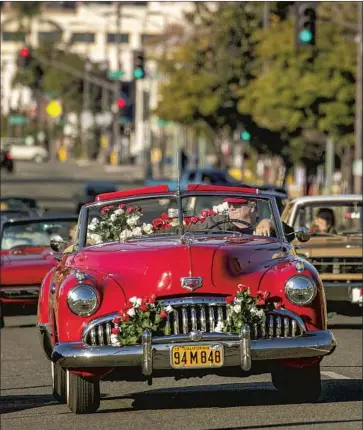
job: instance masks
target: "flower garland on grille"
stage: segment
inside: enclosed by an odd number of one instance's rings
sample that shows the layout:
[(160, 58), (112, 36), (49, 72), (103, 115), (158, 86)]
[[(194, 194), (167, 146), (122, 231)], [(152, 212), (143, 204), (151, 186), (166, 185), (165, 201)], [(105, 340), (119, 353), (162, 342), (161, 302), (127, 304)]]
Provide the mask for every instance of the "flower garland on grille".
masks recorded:
[[(154, 335), (167, 336), (171, 334), (170, 326), (167, 322), (167, 316), (175, 309), (170, 305), (164, 306), (162, 302), (155, 301), (155, 296), (148, 298), (142, 299), (135, 296), (129, 299), (130, 305), (121, 310), (118, 316), (113, 318), (112, 322), (114, 326), (111, 330), (111, 342), (113, 346), (120, 346), (131, 345), (140, 343), (142, 334), (145, 329), (149, 329)], [(227, 313), (228, 317), (224, 322), (219, 322), (215, 328), (214, 332), (239, 333), (242, 326), (246, 324), (251, 325), (265, 322), (265, 311), (275, 307), (273, 304), (266, 301), (270, 293), (258, 293), (256, 297), (252, 297), (248, 288), (246, 289), (239, 288), (235, 297), (231, 297), (227, 298)]]

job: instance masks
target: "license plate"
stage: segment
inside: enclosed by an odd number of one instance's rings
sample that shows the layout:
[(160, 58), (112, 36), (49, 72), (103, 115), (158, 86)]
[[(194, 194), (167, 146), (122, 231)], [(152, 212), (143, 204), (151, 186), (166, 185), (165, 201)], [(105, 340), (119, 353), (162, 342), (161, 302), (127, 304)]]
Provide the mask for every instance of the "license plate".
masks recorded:
[(219, 344), (212, 345), (195, 345), (175, 346), (171, 348), (171, 364), (173, 368), (207, 368), (222, 367), (224, 363), (224, 353), (223, 346)]

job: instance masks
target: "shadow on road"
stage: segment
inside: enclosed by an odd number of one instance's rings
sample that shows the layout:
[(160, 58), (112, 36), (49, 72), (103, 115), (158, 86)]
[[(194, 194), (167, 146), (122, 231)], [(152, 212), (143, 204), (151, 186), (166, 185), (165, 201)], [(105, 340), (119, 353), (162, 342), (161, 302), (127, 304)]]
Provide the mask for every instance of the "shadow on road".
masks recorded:
[[(144, 392), (134, 393), (130, 395), (113, 397), (108, 397), (107, 400), (134, 399), (132, 408), (102, 410), (97, 413), (102, 414), (124, 411), (166, 409), (212, 408), (216, 407), (221, 408), (247, 406), (294, 404), (294, 402), (290, 402), (282, 399), (277, 390), (274, 389), (271, 383), (248, 383), (244, 384), (234, 384), (211, 386), (195, 386), (165, 389), (151, 390)], [(348, 380), (322, 380), (323, 395), (319, 403), (335, 403), (359, 401), (363, 401), (363, 396), (361, 380), (352, 379)]]
[(0, 414), (5, 414), (29, 409), (33, 409), (50, 405), (58, 404), (51, 395), (38, 395), (32, 394), (30, 395), (1, 396), (0, 401)]

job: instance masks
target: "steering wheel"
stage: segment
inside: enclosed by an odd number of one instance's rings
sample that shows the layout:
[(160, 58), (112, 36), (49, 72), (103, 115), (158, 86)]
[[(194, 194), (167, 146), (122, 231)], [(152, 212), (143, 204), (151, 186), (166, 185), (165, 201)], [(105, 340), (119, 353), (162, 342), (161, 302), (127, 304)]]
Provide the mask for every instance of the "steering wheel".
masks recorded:
[(240, 223), (246, 225), (246, 227), (252, 227), (252, 224), (242, 220), (234, 219), (229, 219), (227, 220), (219, 221), (215, 223), (211, 226), (210, 226), (206, 229), (209, 230), (213, 228), (222, 224), (224, 224), (228, 222), (235, 222)]

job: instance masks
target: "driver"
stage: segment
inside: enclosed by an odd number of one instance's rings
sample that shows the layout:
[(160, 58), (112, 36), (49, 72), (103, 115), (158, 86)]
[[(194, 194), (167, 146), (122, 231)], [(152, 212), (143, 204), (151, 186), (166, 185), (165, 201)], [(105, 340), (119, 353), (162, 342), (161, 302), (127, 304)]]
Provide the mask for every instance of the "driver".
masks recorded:
[[(227, 231), (234, 231), (246, 234), (251, 234), (263, 236), (271, 236), (275, 234), (275, 230), (274, 223), (269, 219), (263, 219), (258, 222), (257, 215), (257, 206), (255, 201), (241, 198), (231, 197), (224, 200), (223, 203), (228, 203), (228, 219), (223, 215), (216, 215), (207, 218), (204, 222), (193, 224), (186, 228), (190, 231), (214, 230)], [(291, 233), (294, 231), (291, 227), (284, 223), (283, 224), (285, 234)]]

